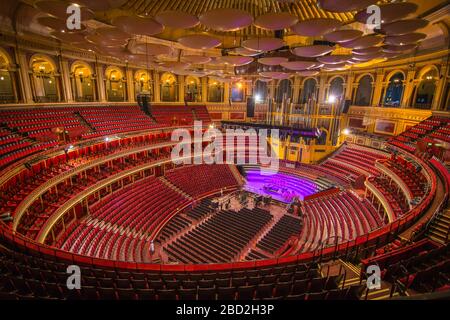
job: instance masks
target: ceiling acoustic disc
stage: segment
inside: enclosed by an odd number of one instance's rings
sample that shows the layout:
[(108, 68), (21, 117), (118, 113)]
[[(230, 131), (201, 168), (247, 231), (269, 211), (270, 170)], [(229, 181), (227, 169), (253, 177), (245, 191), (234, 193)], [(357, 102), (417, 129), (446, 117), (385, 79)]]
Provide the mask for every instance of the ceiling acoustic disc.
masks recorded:
[(366, 8), (371, 5), (376, 4), (378, 0), (318, 0), (318, 7), (326, 11), (344, 13), (351, 11), (358, 11)]
[(281, 72), (260, 72), (259, 75), (263, 77), (274, 79), (280, 79), (278, 80), (285, 79), (286, 79), (290, 77), (290, 75), (289, 73)]
[(345, 29), (343, 30), (339, 30), (328, 33), (324, 35), (324, 38), (328, 41), (336, 43), (342, 43), (354, 40), (362, 36), (364, 32), (357, 30), (349, 29)]
[(119, 8), (127, 2), (127, 0), (76, 0), (75, 2), (79, 4), (83, 5), (94, 11), (107, 11), (107, 10)]
[(318, 61), (325, 64), (340, 64), (344, 63), (352, 58), (352, 56), (350, 55), (328, 55), (330, 56), (326, 56), (317, 58)]
[(264, 14), (256, 18), (254, 25), (260, 28), (270, 30), (282, 30), (290, 27), (294, 25), (298, 22), (298, 18), (292, 14), (285, 12), (272, 13), (274, 12), (270, 13)]
[(189, 63), (196, 64), (205, 64), (211, 61), (211, 58), (207, 56), (193, 55), (186, 55), (181, 57), (181, 60)]
[(398, 46), (388, 45), (383, 47), (383, 52), (390, 53), (402, 53), (411, 51), (417, 48), (417, 45), (413, 44), (409, 44), (409, 45)]
[(243, 47), (238, 47), (233, 50), (234, 53), (239, 55), (246, 56), (253, 56), (261, 54), (261, 51), (257, 51), (248, 49)]
[(342, 43), (340, 43), (341, 46), (345, 48), (356, 49), (362, 49), (375, 46), (382, 43), (384, 38), (378, 35), (367, 35), (362, 37), (361, 37), (354, 40)]
[[(69, 3), (62, 1), (46, 0), (44, 1), (38, 1), (35, 5), (37, 8), (57, 18), (61, 19), (65, 19), (68, 17), (67, 10)], [(90, 20), (94, 18), (94, 12), (86, 7), (80, 6), (80, 17), (81, 21), (86, 21)]]
[(195, 35), (190, 35), (179, 38), (178, 41), (179, 43), (188, 48), (194, 49), (201, 50), (211, 49), (220, 45), (221, 45), (221, 41), (218, 39), (214, 37), (204, 34), (193, 34)]
[(343, 24), (339, 21), (334, 19), (328, 18), (317, 18), (301, 21), (290, 28), (292, 32), (296, 34), (301, 36), (312, 37), (318, 37), (331, 32), (338, 28)]
[(426, 27), (430, 23), (426, 20), (422, 19), (408, 19), (404, 20), (400, 20), (387, 24), (381, 26), (381, 32), (385, 34), (390, 36), (395, 35), (403, 35), (414, 32), (419, 29)]
[(336, 48), (326, 45), (309, 45), (311, 46), (306, 46), (296, 47), (292, 49), (291, 50), (292, 53), (297, 56), (304, 57), (317, 57), (325, 55), (330, 53)]
[(287, 69), (297, 71), (301, 70), (305, 70), (315, 66), (316, 64), (315, 62), (307, 61), (288, 61), (290, 62), (286, 62), (279, 64), (283, 67)]
[(253, 18), (250, 14), (245, 11), (237, 9), (227, 8), (217, 8), (209, 11), (203, 14), (199, 18), (200, 22), (205, 26), (213, 30), (218, 31), (226, 32), (231, 31), (236, 31), (243, 28), (250, 26), (253, 22)]
[(63, 32), (55, 31), (50, 33), (52, 36), (56, 38), (65, 43), (75, 44), (78, 43), (84, 43), (85, 41), (85, 34), (77, 32)]
[(189, 63), (174, 61), (169, 61), (159, 64), (164, 68), (165, 68), (169, 70), (182, 70), (186, 69), (190, 67), (190, 65)]
[(230, 56), (223, 56), (219, 58), (219, 60), (228, 65), (237, 66), (245, 65), (250, 63), (254, 60), (253, 59), (252, 57), (238, 56), (232, 56), (228, 55)]
[(284, 57), (264, 57), (258, 59), (258, 62), (264, 65), (275, 66), (285, 62), (288, 62), (288, 58)]
[(80, 25), (81, 29), (72, 30), (68, 29), (66, 21), (61, 19), (49, 16), (45, 17), (41, 17), (37, 19), (38, 23), (59, 32), (81, 32), (86, 30), (86, 27), (82, 24)]
[(164, 26), (158, 22), (151, 18), (138, 16), (120, 16), (112, 20), (112, 24), (124, 32), (129, 34), (138, 35), (142, 35), (151, 36), (163, 32)]
[(387, 36), (385, 39), (385, 44), (392, 45), (399, 45), (414, 44), (426, 38), (427, 35), (423, 33), (408, 33), (410, 34), (406, 34), (397, 36)]
[[(388, 23), (405, 18), (409, 15), (413, 13), (417, 10), (418, 6), (417, 4), (409, 2), (394, 2), (392, 3), (381, 4), (377, 6), (379, 6), (382, 20), (381, 21), (382, 24)], [(366, 9), (359, 11), (355, 16), (355, 20), (362, 23), (366, 24), (369, 18), (372, 13), (368, 13)]]
[(278, 38), (255, 38), (253, 39), (249, 39), (244, 41), (242, 45), (243, 47), (251, 50), (260, 51), (270, 51), (278, 49), (284, 46), (285, 44), (283, 40)]
[(96, 33), (100, 36), (105, 38), (107, 39), (120, 41), (118, 40), (127, 40), (131, 38), (130, 34), (123, 31), (116, 27), (103, 27), (105, 28), (100, 28), (96, 29)]
[(196, 26), (200, 23), (199, 19), (196, 16), (189, 13), (178, 11), (166, 11), (158, 13), (155, 17), (155, 20), (166, 27), (172, 28), (183, 29), (187, 29), (192, 28)]
[(138, 54), (146, 54), (154, 56), (161, 55), (168, 55), (172, 54), (173, 50), (172, 48), (164, 45), (151, 43), (141, 43), (136, 45), (132, 48), (130, 50)]
[(93, 33), (93, 34), (88, 35), (84, 38), (89, 41), (103, 47), (114, 47), (121, 46), (125, 45), (127, 41), (125, 40), (118, 40), (110, 39), (104, 36), (97, 33)]
[(374, 54), (375, 53), (381, 52), (382, 48), (380, 47), (367, 47), (369, 48), (360, 49), (356, 49), (352, 51), (353, 54), (360, 55)]

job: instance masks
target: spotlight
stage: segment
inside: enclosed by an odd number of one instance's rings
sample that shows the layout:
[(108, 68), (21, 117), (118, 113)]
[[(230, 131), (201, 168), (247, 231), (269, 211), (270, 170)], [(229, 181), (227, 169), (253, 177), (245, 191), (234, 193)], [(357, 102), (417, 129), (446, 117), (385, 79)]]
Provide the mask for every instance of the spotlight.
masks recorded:
[(104, 141), (105, 139), (105, 143), (106, 142), (110, 141), (110, 138), (109, 137), (105, 137)]
[(261, 96), (258, 94), (257, 93), (254, 97), (255, 102), (260, 102), (261, 100)]
[(332, 103), (336, 102), (336, 97), (334, 95), (330, 95), (328, 98), (327, 103)]
[(345, 135), (349, 135), (351, 133), (350, 129), (346, 128), (342, 130), (342, 134)]

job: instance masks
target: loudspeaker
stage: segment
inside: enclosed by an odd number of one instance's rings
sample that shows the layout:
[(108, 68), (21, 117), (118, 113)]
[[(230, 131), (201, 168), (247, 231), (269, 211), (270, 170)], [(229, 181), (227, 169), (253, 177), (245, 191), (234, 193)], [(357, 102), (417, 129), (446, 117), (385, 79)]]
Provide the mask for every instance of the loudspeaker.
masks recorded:
[(284, 35), (284, 30), (277, 30), (274, 32), (275, 38), (283, 39)]
[(255, 115), (255, 102), (253, 98), (254, 97), (248, 97), (247, 100), (247, 118), (253, 118)]
[(345, 100), (344, 102), (343, 109), (342, 113), (345, 114), (347, 114), (351, 105), (352, 101), (350, 100)]

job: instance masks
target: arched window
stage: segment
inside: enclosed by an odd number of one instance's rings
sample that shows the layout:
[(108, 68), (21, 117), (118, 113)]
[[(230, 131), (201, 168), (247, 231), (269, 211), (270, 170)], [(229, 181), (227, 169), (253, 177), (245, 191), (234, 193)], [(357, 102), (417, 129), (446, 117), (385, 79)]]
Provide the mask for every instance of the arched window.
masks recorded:
[(134, 82), (135, 94), (136, 96), (140, 94), (145, 94), (153, 96), (152, 86), (151, 81), (151, 77), (148, 72), (149, 71), (143, 70), (138, 70), (135, 74), (134, 78)]
[(290, 99), (292, 96), (292, 88), (291, 81), (288, 79), (284, 79), (279, 82), (276, 92), (276, 101), (277, 103), (281, 103), (283, 100), (283, 98)]
[(161, 101), (166, 102), (173, 102), (178, 101), (178, 97), (177, 82), (176, 76), (170, 73), (164, 73), (161, 78)]
[(335, 77), (330, 83), (329, 91), (328, 92), (327, 101), (331, 102), (343, 100), (342, 99), (344, 91), (344, 86), (343, 88), (344, 80), (340, 77)]
[(185, 100), (191, 102), (199, 102), (202, 100), (201, 93), (201, 83), (199, 78), (192, 76), (187, 76), (185, 80)]
[(371, 104), (372, 92), (372, 84), (373, 78), (369, 75), (364, 75), (359, 81), (354, 101), (354, 105), (361, 106), (368, 106)]
[(223, 102), (224, 96), (224, 90), (223, 83), (222, 83), (217, 80), (213, 79), (209, 79), (208, 86), (208, 101), (211, 102)]
[(126, 101), (126, 81), (121, 70), (117, 68), (108, 68), (106, 71), (106, 81), (107, 101)]
[(233, 83), (231, 89), (231, 101), (234, 102), (243, 102), (244, 100), (244, 89), (245, 91), (243, 84), (240, 82), (236, 82), (238, 83)]
[(317, 83), (315, 79), (314, 78), (310, 78), (305, 80), (303, 86), (303, 90), (302, 90), (299, 102), (301, 104), (307, 103), (310, 99), (314, 98), (316, 93), (316, 87)]
[(43, 55), (36, 55), (31, 59), (30, 68), (33, 74), (30, 74), (30, 80), (32, 85), (33, 93), (33, 97), (35, 102), (57, 102), (61, 101), (59, 77), (55, 76), (57, 72), (54, 62), (48, 57)]
[(386, 92), (384, 101), (384, 105), (387, 106), (397, 107), (400, 106), (404, 88), (404, 77), (403, 73), (399, 72), (397, 72), (389, 79), (389, 83)]
[(256, 102), (261, 103), (265, 101), (266, 101), (268, 94), (268, 90), (267, 83), (263, 81), (259, 80), (258, 79), (255, 83), (254, 92), (253, 91), (253, 96)]
[(438, 75), (435, 69), (431, 69), (431, 70), (422, 75), (421, 79), (420, 79), (416, 89), (415, 97), (414, 102), (414, 108), (425, 109), (429, 109), (431, 108), (436, 89), (436, 83)]
[(87, 64), (83, 62), (76, 62), (72, 65), (70, 77), (71, 84), (74, 100), (78, 102), (93, 101), (97, 101), (96, 94), (96, 84), (93, 75), (91, 67)]
[(7, 54), (0, 51), (0, 103), (16, 103), (19, 99), (16, 84), (17, 85), (15, 72), (11, 70), (11, 62)]

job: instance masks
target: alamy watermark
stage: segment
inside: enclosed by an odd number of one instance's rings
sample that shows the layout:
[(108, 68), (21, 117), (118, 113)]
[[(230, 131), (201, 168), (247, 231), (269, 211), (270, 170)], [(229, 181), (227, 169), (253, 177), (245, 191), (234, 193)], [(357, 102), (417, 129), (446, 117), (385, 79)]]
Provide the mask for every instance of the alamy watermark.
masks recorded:
[(81, 10), (80, 6), (76, 4), (71, 4), (73, 5), (68, 6), (65, 12), (69, 15), (66, 20), (66, 25), (68, 30), (81, 30)]
[[(193, 138), (189, 129), (176, 129), (172, 132), (171, 141), (178, 142), (172, 150), (171, 155), (172, 162), (175, 164), (220, 164), (251, 165), (260, 165), (269, 170), (261, 170), (261, 173), (268, 175), (278, 173), (279, 165), (279, 160), (278, 155), (268, 146), (268, 129), (259, 129), (258, 132), (254, 129), (227, 129), (223, 132), (214, 127), (210, 127), (203, 133), (203, 126), (201, 121), (194, 121), (194, 133)], [(279, 140), (279, 129), (270, 129), (270, 141)], [(192, 143), (194, 147), (192, 151)]]
[(366, 274), (368, 275), (366, 283), (368, 289), (371, 290), (377, 290), (381, 289), (381, 271), (379, 266), (377, 265), (370, 265), (367, 267)]
[(69, 290), (76, 290), (74, 289), (80, 290), (81, 288), (81, 270), (79, 266), (75, 265), (69, 265), (67, 268), (66, 273), (69, 274), (68, 279), (67, 277), (66, 285)]

